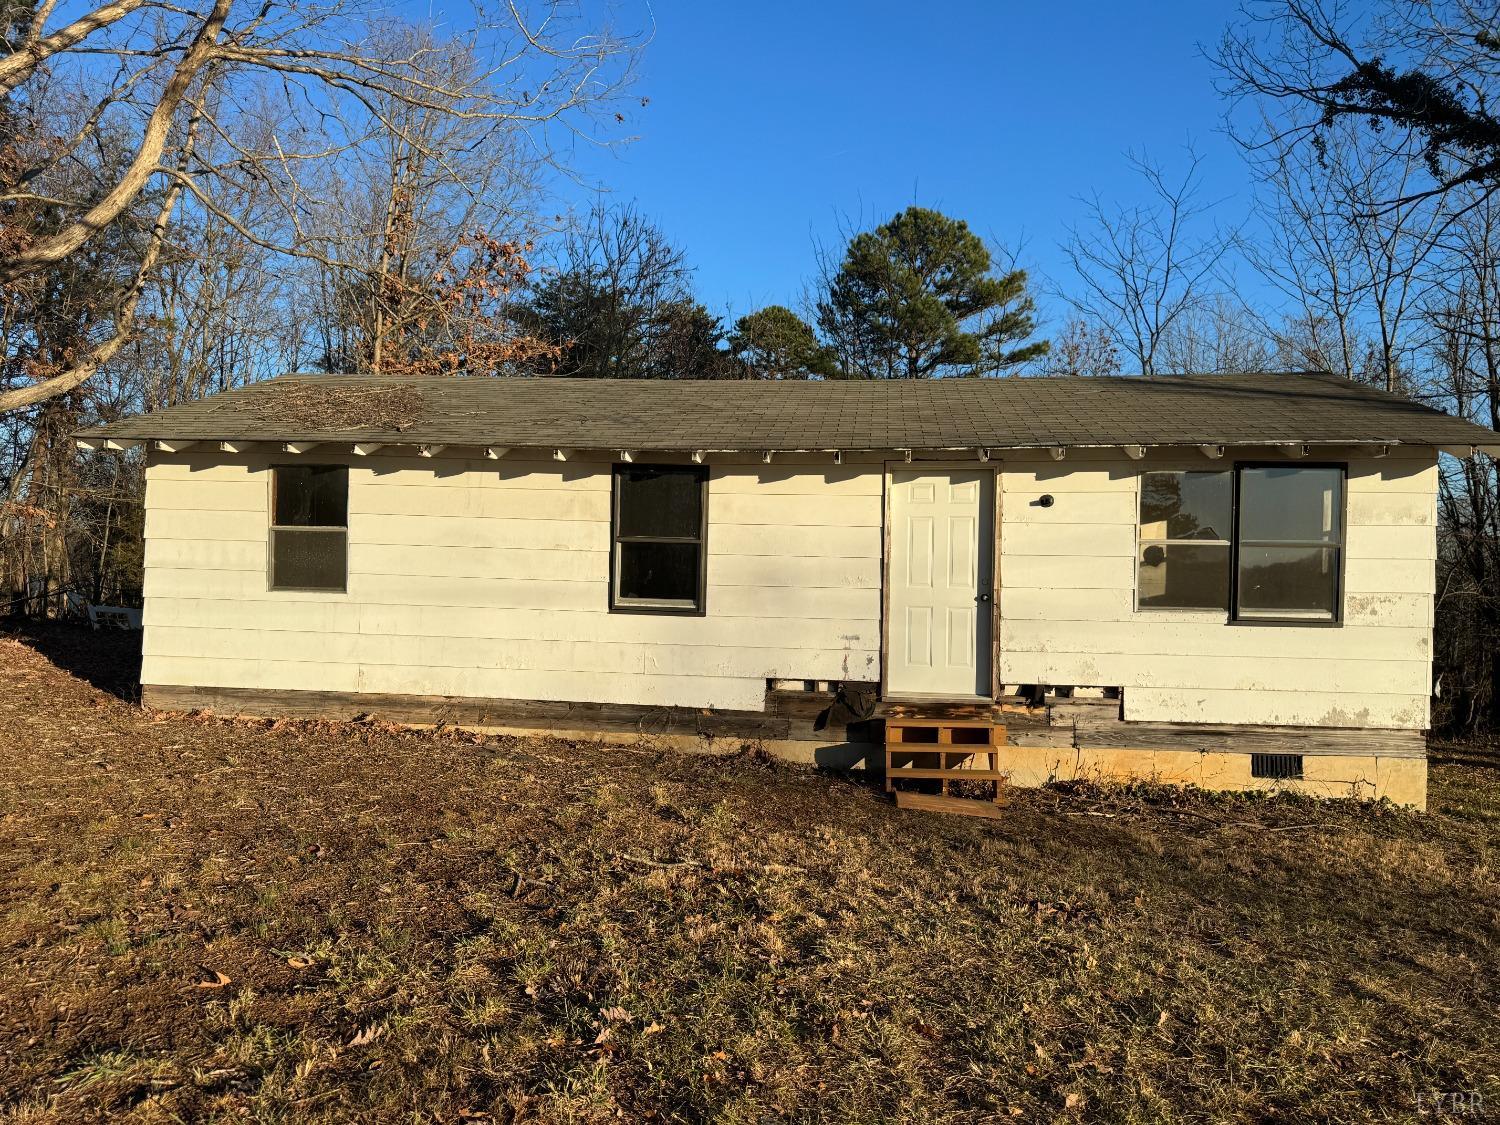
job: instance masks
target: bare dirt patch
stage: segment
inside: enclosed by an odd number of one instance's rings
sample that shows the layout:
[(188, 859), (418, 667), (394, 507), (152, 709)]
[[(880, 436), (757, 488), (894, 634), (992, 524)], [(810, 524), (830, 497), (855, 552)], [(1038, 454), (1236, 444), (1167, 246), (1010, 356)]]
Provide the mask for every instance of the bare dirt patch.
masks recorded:
[(1499, 1107), (1500, 883), (1496, 870), (1500, 760), (1476, 748), (1458, 748), (1435, 765), (1432, 814), (1287, 799), (1211, 799), (1144, 790), (1023, 792), (996, 822), (901, 813), (866, 786), (735, 756), (720, 758), (355, 726), (229, 721), (143, 712), (128, 702), (128, 641), (52, 633), (0, 644), (0, 1115), (20, 1120), (573, 1121), (1369, 1120), (1410, 1118), (1452, 1093)]

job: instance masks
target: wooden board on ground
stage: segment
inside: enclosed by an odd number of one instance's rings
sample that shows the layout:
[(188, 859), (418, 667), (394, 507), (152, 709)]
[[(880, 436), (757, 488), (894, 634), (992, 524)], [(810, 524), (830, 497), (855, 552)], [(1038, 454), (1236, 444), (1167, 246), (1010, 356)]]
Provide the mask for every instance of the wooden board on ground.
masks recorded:
[(898, 791), (896, 795), (897, 807), (913, 810), (975, 816), (986, 818), (998, 818), (1001, 814), (1000, 805), (990, 801)]

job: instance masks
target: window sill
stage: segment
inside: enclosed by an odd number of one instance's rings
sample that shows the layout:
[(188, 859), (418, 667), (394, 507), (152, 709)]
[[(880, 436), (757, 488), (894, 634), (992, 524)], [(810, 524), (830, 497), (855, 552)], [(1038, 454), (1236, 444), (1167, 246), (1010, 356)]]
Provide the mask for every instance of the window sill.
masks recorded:
[(609, 608), (611, 613), (675, 616), (706, 616), (706, 610), (704, 606), (677, 605), (643, 602), (617, 602), (611, 604)]
[(1232, 626), (1247, 627), (1261, 626), (1315, 628), (1342, 628), (1343, 620), (1336, 618), (1289, 617), (1230, 617), (1227, 623)]

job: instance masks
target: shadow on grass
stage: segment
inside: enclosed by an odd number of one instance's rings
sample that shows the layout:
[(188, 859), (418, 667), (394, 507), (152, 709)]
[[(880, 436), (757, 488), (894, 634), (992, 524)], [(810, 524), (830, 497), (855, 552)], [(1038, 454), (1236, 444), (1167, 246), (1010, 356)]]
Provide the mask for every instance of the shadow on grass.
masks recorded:
[(1430, 742), (1429, 747), (1429, 763), (1435, 765), (1455, 765), (1481, 769), (1500, 770), (1500, 743), (1462, 743)]
[(94, 630), (89, 627), (65, 623), (18, 620), (14, 622), (0, 622), (0, 635), (9, 635), (33, 648), (57, 667), (107, 693), (132, 704), (140, 701), (141, 631)]

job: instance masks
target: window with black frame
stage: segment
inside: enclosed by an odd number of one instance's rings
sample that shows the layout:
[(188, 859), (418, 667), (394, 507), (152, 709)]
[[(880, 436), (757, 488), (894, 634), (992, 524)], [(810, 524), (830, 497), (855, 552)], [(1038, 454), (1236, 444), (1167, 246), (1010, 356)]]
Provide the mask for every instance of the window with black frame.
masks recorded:
[(1137, 606), (1141, 609), (1228, 611), (1236, 621), (1335, 621), (1339, 618), (1344, 499), (1343, 466), (1269, 466), (1246, 464), (1229, 471), (1152, 471), (1141, 476), (1137, 568)]
[(704, 613), (707, 470), (691, 467), (619, 465), (614, 469), (611, 609), (620, 611), (670, 613)]
[(1242, 619), (1336, 620), (1339, 616), (1341, 559), (1343, 540), (1344, 470), (1336, 466), (1300, 467), (1246, 466), (1239, 469), (1236, 544), (1235, 617)]
[(345, 591), (347, 584), (347, 538), (348, 470), (345, 466), (290, 465), (273, 467), (269, 582), (271, 589)]

